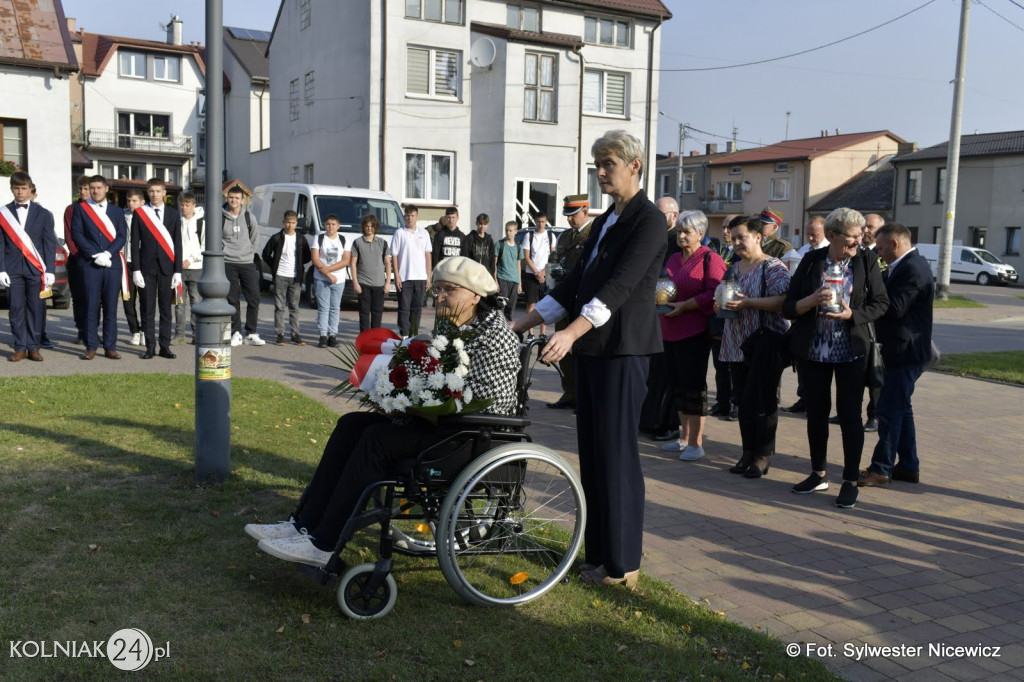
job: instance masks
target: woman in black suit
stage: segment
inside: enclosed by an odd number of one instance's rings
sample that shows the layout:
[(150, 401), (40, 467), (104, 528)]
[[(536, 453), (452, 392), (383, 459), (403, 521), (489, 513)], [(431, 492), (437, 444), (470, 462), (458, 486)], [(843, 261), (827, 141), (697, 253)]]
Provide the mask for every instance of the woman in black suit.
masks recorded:
[(572, 323), (549, 338), (542, 355), (549, 362), (558, 361), (571, 350), (576, 359), (577, 432), (582, 483), (588, 504), (586, 558), (580, 576), (586, 583), (635, 586), (641, 557), (645, 487), (637, 446), (641, 406), (645, 398), (649, 356), (662, 350), (661, 334), (654, 304), (654, 290), (666, 248), (664, 216), (639, 187), (646, 152), (638, 139), (622, 130), (608, 132), (591, 147), (602, 192), (613, 198), (615, 205), (595, 220), (576, 268), (530, 313), (512, 326), (520, 333), (542, 322), (550, 325), (567, 314)]
[[(864, 438), (861, 411), (871, 324), (886, 312), (889, 304), (875, 252), (859, 248), (865, 220), (858, 211), (839, 207), (826, 218), (825, 229), (830, 247), (807, 252), (792, 278), (782, 314), (793, 321), (789, 348), (798, 362), (799, 377), (807, 407), (807, 429), (812, 470), (808, 478), (793, 487), (793, 493), (803, 494), (828, 489), (826, 462), (832, 380), (835, 376), (837, 410), (841, 426), (844, 455), (843, 483), (836, 501), (836, 507), (851, 508), (858, 500), (857, 484)], [(825, 283), (826, 270), (837, 266), (841, 281), (840, 312), (823, 312), (822, 306), (833, 301), (832, 291)]]

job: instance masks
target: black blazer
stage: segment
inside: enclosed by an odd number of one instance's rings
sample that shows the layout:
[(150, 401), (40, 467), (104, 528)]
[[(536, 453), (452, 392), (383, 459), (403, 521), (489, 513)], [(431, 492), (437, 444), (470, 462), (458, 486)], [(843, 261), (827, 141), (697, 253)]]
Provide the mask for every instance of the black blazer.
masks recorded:
[[(54, 228), (54, 221), (52, 213), (31, 200), (23, 228), (38, 252), (47, 273), (55, 274), (56, 238)], [(14, 241), (6, 237), (6, 232), (0, 228), (0, 271), (13, 275), (36, 277), (40, 275), (24, 256)], [(17, 219), (16, 201), (6, 205)]]
[[(269, 273), (275, 278), (282, 257), (285, 235), (283, 229), (269, 238), (261, 254), (264, 261), (270, 266)], [(301, 281), (305, 273), (305, 267), (311, 260), (311, 252), (306, 235), (296, 232), (294, 261), (295, 261), (295, 273), (292, 275), (297, 281)]]
[(177, 209), (165, 204), (160, 207), (162, 223), (172, 238), (173, 261), (166, 253), (150, 230), (144, 223), (137, 209), (133, 215), (130, 235), (131, 239), (132, 269), (149, 275), (182, 273), (181, 221)]
[[(889, 303), (876, 256), (874, 251), (861, 249), (852, 259), (853, 285), (849, 304), (854, 316), (845, 323), (850, 326), (852, 353), (860, 356), (867, 355), (869, 339), (868, 324), (881, 317), (887, 310)], [(828, 247), (809, 251), (804, 257), (792, 277), (782, 311), (783, 316), (793, 321), (790, 333), (790, 350), (795, 358), (806, 360), (815, 331), (818, 308), (814, 307), (800, 316), (796, 311), (796, 302), (821, 288)]]
[(932, 337), (934, 282), (928, 261), (915, 249), (906, 254), (884, 279), (885, 286), (889, 299), (889, 307), (884, 316), (875, 323), (878, 339), (882, 344), (883, 361), (888, 365), (924, 363), (930, 359)]
[(584, 305), (597, 297), (611, 312), (611, 318), (603, 325), (587, 332), (574, 344), (574, 352), (586, 355), (647, 355), (663, 351), (660, 328), (654, 302), (654, 290), (661, 269), (666, 246), (664, 216), (641, 190), (627, 203), (617, 221), (608, 231), (598, 247), (594, 262), (587, 266), (603, 227), (615, 207), (608, 210), (594, 221), (578, 263), (550, 294), (569, 314), (570, 320), (578, 317)]

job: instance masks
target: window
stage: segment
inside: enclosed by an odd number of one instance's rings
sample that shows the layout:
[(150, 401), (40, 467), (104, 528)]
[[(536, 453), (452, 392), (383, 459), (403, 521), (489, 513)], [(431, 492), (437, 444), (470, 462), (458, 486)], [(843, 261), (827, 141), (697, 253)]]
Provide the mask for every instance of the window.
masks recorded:
[(774, 172), (788, 172), (789, 169), (788, 162), (778, 162), (774, 164)]
[(306, 164), (303, 168), (303, 182), (308, 183), (314, 183), (314, 164)]
[(207, 146), (206, 141), (206, 131), (202, 132), (199, 132), (197, 136), (196, 155), (196, 165), (201, 167), (206, 165), (206, 150)]
[(410, 18), (447, 23), (462, 24), (463, 0), (406, 0), (406, 8), (405, 17)]
[(299, 178), (299, 166), (291, 166), (290, 173), (290, 182), (298, 182)]
[(179, 185), (181, 184), (181, 171), (180, 167), (162, 166), (154, 166), (154, 177), (161, 178), (168, 184)]
[(524, 91), (524, 120), (542, 122), (555, 122), (555, 98), (556, 60), (555, 55), (526, 52), (525, 58)]
[(742, 167), (737, 165), (738, 166), (734, 166), (730, 167), (729, 172), (730, 175), (738, 175), (742, 174)]
[(1021, 227), (1006, 227), (1006, 238), (1004, 251), (1004, 255), (1011, 256), (1020, 256)]
[(310, 71), (305, 74), (304, 83), (304, 99), (306, 106), (312, 106), (314, 101), (315, 87), (314, 71)]
[(668, 174), (658, 174), (659, 186), (659, 196), (665, 196), (671, 194), (671, 188), (670, 184), (671, 176)]
[(683, 178), (682, 189), (682, 193), (686, 194), (689, 193), (695, 193), (695, 173), (684, 173)]
[(969, 233), (971, 236), (971, 246), (978, 248), (986, 248), (987, 231), (987, 227), (973, 227), (969, 227)]
[(461, 53), (456, 51), (448, 51), (429, 48), (409, 47), (407, 53), (407, 93), (411, 95), (427, 96), (454, 100), (458, 100), (460, 93), (460, 77), (459, 66), (461, 62)]
[(622, 117), (628, 117), (627, 101), (628, 77), (623, 73), (609, 72), (587, 69), (584, 74), (583, 108), (585, 113)]
[(146, 169), (146, 164), (112, 163), (105, 163), (101, 162), (99, 165), (101, 175), (108, 179), (121, 180), (147, 180)]
[(169, 114), (155, 114), (136, 112), (119, 112), (117, 128), (118, 138), (117, 147), (133, 148), (133, 138), (170, 138)]
[(311, 0), (299, 0), (298, 5), (300, 31), (308, 28), (311, 24)]
[(119, 53), (119, 74), (121, 77), (146, 79), (146, 55), (141, 53), (121, 51)]
[(597, 17), (587, 16), (585, 22), (584, 41), (588, 43), (621, 47), (630, 47), (630, 22)]
[(916, 204), (920, 203), (921, 197), (921, 186), (922, 170), (917, 169), (907, 170), (906, 181), (906, 188), (905, 203), (910, 204)]
[(454, 195), (453, 189), (454, 175), (453, 177), (454, 153), (448, 152), (434, 152), (407, 150), (405, 156), (405, 179), (404, 198), (450, 203)]
[(5, 119), (0, 119), (0, 161), (17, 164), (19, 170), (27, 170), (25, 141), (26, 139), (26, 124), (25, 120)]
[(932, 243), (936, 244), (940, 244), (941, 226), (933, 226), (933, 234)]
[(511, 3), (507, 5), (507, 27), (512, 29), (535, 32), (540, 32), (540, 7), (516, 4)]
[(181, 62), (179, 57), (154, 56), (154, 80), (177, 82), (180, 80), (180, 68)]
[(718, 182), (715, 186), (715, 197), (720, 200), (728, 202), (737, 202), (742, 201), (742, 183), (739, 181), (731, 181), (727, 182)]
[(299, 117), (298, 88), (298, 79), (292, 79), (290, 82), (289, 97), (289, 112), (291, 121), (297, 121)]
[(789, 200), (789, 178), (777, 178), (771, 180), (771, 200)]
[(945, 199), (945, 190), (946, 168), (939, 168), (937, 173), (936, 192), (936, 196), (935, 203), (944, 203)]

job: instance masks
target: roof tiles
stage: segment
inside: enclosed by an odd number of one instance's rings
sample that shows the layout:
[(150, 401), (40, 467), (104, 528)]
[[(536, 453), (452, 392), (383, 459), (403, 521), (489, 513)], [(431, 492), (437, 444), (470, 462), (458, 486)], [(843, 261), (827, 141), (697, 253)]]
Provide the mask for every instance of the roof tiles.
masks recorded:
[(906, 143), (903, 139), (886, 130), (836, 135), (790, 140), (754, 149), (741, 151), (731, 155), (726, 159), (712, 161), (711, 165), (755, 163), (811, 159), (882, 136), (887, 136), (900, 143)]

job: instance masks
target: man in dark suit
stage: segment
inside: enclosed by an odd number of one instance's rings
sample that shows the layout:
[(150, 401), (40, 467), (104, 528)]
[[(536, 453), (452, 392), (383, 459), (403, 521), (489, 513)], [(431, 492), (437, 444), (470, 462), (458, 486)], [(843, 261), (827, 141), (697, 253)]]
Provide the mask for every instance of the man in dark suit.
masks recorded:
[(80, 358), (91, 361), (95, 356), (99, 343), (98, 328), (101, 309), (103, 316), (103, 344), (105, 357), (116, 360), (121, 357), (116, 350), (118, 297), (127, 292), (126, 270), (121, 251), (125, 242), (127, 230), (123, 210), (107, 200), (108, 185), (103, 175), (93, 175), (89, 181), (89, 201), (74, 205), (72, 220), (72, 235), (78, 250), (86, 301), (85, 351)]
[(164, 180), (152, 177), (147, 183), (148, 203), (134, 211), (132, 220), (131, 237), (132, 280), (141, 292), (142, 331), (146, 341), (146, 350), (141, 358), (150, 359), (155, 356), (157, 336), (154, 332), (155, 311), (158, 305), (160, 311), (159, 334), (160, 357), (172, 359), (177, 356), (170, 351), (173, 306), (175, 295), (180, 289), (182, 264), (181, 229), (180, 215), (176, 209), (165, 204), (166, 188)]
[(639, 458), (638, 434), (641, 406), (645, 397), (650, 355), (663, 350), (653, 295), (666, 248), (664, 216), (639, 187), (646, 155), (640, 140), (622, 130), (608, 132), (591, 146), (601, 191), (613, 199), (615, 205), (595, 220), (578, 264), (534, 310), (512, 326), (521, 333), (542, 321), (551, 324), (568, 314), (570, 325), (550, 337), (542, 353), (545, 362), (559, 361), (571, 350), (576, 357), (576, 388), (577, 432), (582, 484), (589, 508), (586, 536), (586, 562), (579, 577), (590, 584), (635, 586), (642, 550), (644, 503), (644, 480)]
[(8, 359), (14, 363), (26, 358), (33, 361), (43, 361), (40, 349), (44, 330), (45, 300), (40, 297), (54, 284), (56, 239), (52, 214), (32, 200), (32, 180), (27, 173), (18, 170), (10, 177), (10, 185), (15, 200), (0, 209), (0, 284), (8, 286), (9, 316), (15, 351)]
[(858, 486), (886, 486), (892, 479), (915, 483), (919, 482), (919, 463), (916, 445), (916, 433), (911, 400), (916, 382), (931, 358), (934, 284), (929, 263), (912, 245), (910, 230), (898, 223), (890, 223), (880, 227), (875, 236), (878, 255), (888, 266), (884, 283), (890, 302), (887, 313), (876, 322), (877, 339), (882, 343), (882, 355), (885, 365), (885, 379), (877, 402), (878, 432), (879, 438), (868, 469), (861, 473)]

